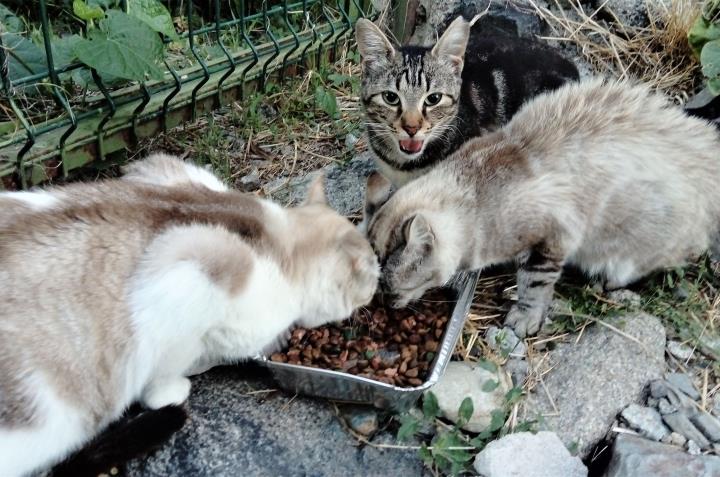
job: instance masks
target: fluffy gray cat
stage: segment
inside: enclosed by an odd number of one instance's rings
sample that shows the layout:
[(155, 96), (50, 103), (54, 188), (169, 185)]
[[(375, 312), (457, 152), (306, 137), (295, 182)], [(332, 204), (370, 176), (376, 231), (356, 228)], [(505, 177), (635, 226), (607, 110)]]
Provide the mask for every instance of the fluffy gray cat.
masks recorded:
[(378, 211), (367, 219), (369, 237), (382, 263), (381, 285), (394, 296), (394, 305), (401, 308), (430, 288), (444, 285), (457, 270), (477, 269), (515, 260), (520, 264), (517, 276), (518, 298), (505, 320), (521, 336), (537, 333), (553, 295), (553, 290), (564, 265), (571, 264), (604, 281), (608, 289), (623, 287), (655, 270), (682, 264), (688, 258), (717, 245), (720, 220), (720, 136), (709, 122), (688, 116), (661, 96), (648, 91), (646, 87), (597, 79), (571, 84), (532, 99), (503, 129), (469, 142), (427, 174), (407, 184), (390, 197), (390, 182), (377, 175), (368, 180), (368, 211)]

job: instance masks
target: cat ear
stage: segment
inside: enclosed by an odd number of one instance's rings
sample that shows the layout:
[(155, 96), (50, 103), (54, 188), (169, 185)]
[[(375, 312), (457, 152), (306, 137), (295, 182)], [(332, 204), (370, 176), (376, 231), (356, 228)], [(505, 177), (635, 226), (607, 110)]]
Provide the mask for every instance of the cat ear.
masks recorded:
[(461, 15), (451, 23), (432, 49), (431, 54), (437, 57), (441, 57), (445, 56), (450, 58), (453, 63), (457, 66), (460, 71), (462, 70), (464, 56), (468, 41), (470, 29), (470, 24)]
[(308, 189), (307, 195), (302, 205), (315, 205), (313, 204), (327, 205), (327, 201), (325, 193), (324, 174), (320, 174), (311, 184)]
[(359, 19), (356, 24), (356, 40), (360, 54), (364, 62), (371, 62), (388, 60), (395, 55), (395, 50), (388, 38), (374, 23), (366, 19)]
[(406, 221), (404, 228), (404, 232), (407, 246), (422, 250), (430, 250), (433, 246), (435, 242), (435, 235), (429, 222), (423, 214), (419, 213)]

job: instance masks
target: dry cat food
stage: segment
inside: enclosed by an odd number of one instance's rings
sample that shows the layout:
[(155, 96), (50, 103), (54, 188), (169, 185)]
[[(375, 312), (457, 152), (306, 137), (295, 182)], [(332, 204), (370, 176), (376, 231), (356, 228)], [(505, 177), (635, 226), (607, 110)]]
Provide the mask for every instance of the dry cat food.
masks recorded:
[(271, 355), (272, 361), (341, 371), (398, 386), (409, 387), (421, 385), (426, 377), (438, 349), (448, 321), (451, 304), (447, 290), (436, 290), (428, 293), (420, 300), (403, 309), (397, 310), (383, 306), (378, 297), (369, 306), (355, 312), (351, 318), (337, 325), (328, 325), (312, 329), (296, 328), (291, 332), (291, 337), (286, 349)]

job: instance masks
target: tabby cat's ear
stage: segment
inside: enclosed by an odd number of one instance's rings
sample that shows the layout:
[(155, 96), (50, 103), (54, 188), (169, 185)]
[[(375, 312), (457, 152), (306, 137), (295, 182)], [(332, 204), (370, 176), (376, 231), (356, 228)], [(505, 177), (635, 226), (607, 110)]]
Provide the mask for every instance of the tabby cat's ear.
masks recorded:
[(372, 22), (366, 19), (359, 19), (356, 24), (356, 38), (360, 54), (364, 62), (373, 62), (389, 60), (395, 55), (395, 50), (390, 41), (382, 31)]
[(462, 70), (464, 56), (468, 41), (470, 30), (470, 23), (465, 20), (461, 15), (451, 23), (433, 48), (431, 54), (437, 57), (449, 57), (453, 63), (457, 66), (460, 71)]
[(405, 221), (403, 231), (406, 241), (407, 247), (411, 247), (424, 253), (430, 252), (435, 243), (435, 235), (429, 222), (423, 214), (419, 213)]

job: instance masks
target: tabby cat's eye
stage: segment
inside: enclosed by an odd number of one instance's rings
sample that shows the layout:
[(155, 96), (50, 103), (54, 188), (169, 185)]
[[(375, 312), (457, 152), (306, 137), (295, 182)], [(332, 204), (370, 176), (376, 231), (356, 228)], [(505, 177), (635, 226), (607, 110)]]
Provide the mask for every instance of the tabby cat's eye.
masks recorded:
[(429, 106), (433, 106), (438, 104), (441, 100), (442, 98), (442, 94), (440, 93), (432, 93), (425, 98), (425, 105)]
[(382, 97), (385, 102), (389, 105), (394, 106), (398, 105), (400, 103), (399, 96), (395, 93), (390, 91), (386, 91), (382, 93)]

